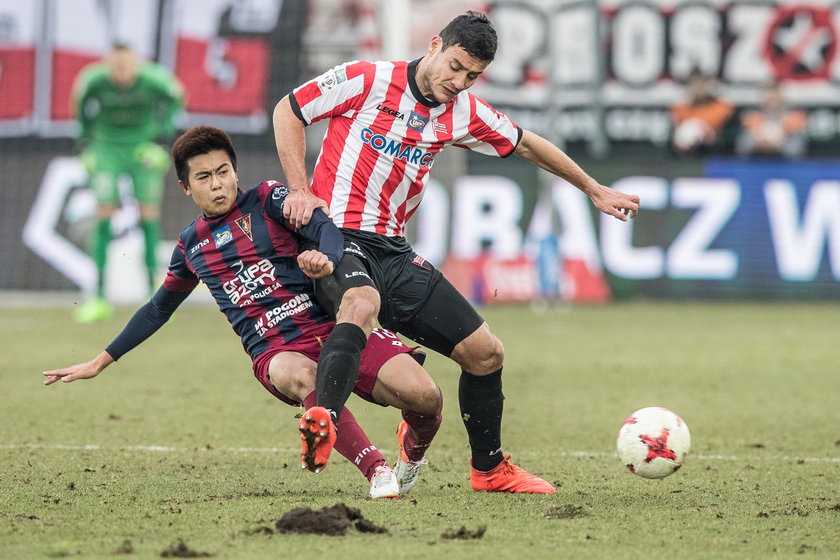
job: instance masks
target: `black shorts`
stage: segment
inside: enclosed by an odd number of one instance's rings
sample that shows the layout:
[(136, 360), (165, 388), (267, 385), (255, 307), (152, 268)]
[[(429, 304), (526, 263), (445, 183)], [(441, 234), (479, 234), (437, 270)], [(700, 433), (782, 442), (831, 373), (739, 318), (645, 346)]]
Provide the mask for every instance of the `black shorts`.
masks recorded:
[(354, 230), (342, 229), (345, 239), (344, 256), (331, 277), (314, 281), (316, 299), (321, 307), (334, 316), (342, 295), (348, 288), (368, 285), (376, 288), (381, 298), (379, 321), (384, 328), (397, 332), (418, 343), (448, 357), (456, 345), (478, 329), (484, 321), (474, 308), (435, 267), (416, 254), (405, 239)]

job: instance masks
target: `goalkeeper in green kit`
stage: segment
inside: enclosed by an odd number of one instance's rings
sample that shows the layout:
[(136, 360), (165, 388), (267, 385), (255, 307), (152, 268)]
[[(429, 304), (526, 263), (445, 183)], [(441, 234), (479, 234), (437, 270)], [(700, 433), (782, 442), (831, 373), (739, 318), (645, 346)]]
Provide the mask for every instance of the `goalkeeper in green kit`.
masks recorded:
[(111, 219), (120, 202), (118, 182), (122, 175), (130, 176), (134, 197), (138, 203), (144, 242), (144, 257), (150, 288), (156, 285), (156, 249), (160, 235), (160, 211), (165, 175), (169, 167), (168, 151), (156, 143), (172, 136), (175, 130), (174, 117), (184, 105), (182, 84), (167, 70), (158, 64), (141, 61), (131, 49), (124, 45), (116, 45), (103, 61), (92, 64), (82, 70), (74, 83), (73, 106), (79, 125), (79, 142), (83, 149), (82, 160), (89, 173), (91, 188), (97, 200), (96, 222), (91, 241), (90, 248), (97, 270), (97, 282), (95, 296), (76, 310), (73, 317), (79, 322), (87, 323), (109, 319), (114, 311), (105, 296), (105, 276), (108, 246), (111, 240)]

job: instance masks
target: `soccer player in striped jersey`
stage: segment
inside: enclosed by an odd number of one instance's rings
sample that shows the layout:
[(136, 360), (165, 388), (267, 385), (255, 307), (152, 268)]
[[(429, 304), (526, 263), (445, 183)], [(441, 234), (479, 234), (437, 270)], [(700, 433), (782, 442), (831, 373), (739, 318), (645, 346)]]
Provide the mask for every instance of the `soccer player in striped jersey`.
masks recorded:
[[(254, 375), (276, 398), (293, 405), (301, 403), (309, 409), (299, 424), (302, 442), (302, 467), (317, 473), (327, 465), (324, 451), (334, 447), (357, 466), (371, 483), (370, 497), (395, 497), (410, 490), (416, 481), (424, 455), (441, 423), (442, 396), (438, 387), (422, 366), (423, 353), (402, 343), (394, 333), (376, 328), (361, 356), (361, 371), (353, 390), (364, 399), (377, 404), (401, 408), (404, 420), (400, 426), (400, 457), (395, 468), (402, 473), (402, 487), (380, 452), (373, 446), (349, 410), (345, 409), (335, 430), (325, 410), (314, 407), (316, 361), (324, 357), (322, 346), (335, 324), (315, 302), (310, 278), (328, 276), (342, 257), (343, 235), (322, 211), (316, 211), (307, 225), (297, 229), (283, 218), (283, 205), (289, 189), (275, 181), (264, 181), (245, 192), (238, 188), (236, 155), (229, 137), (219, 129), (202, 125), (189, 130), (175, 142), (172, 152), (180, 186), (203, 213), (181, 232), (163, 284), (147, 304), (137, 311), (120, 334), (93, 360), (67, 368), (44, 372), (46, 385), (94, 377), (158, 330), (201, 281), (205, 284), (253, 361)], [(301, 252), (298, 246), (305, 239), (315, 247)], [(317, 446), (322, 439), (329, 439), (329, 446)]]
[[(345, 255), (333, 275), (315, 282), (316, 295), (328, 310), (337, 309), (337, 326), (324, 346), (331, 351), (318, 363), (316, 402), (336, 416), (353, 389), (359, 354), (378, 317), (380, 324), (453, 359), (461, 368), (459, 404), (471, 447), (471, 485), (476, 491), (554, 493), (552, 485), (512, 464), (501, 448), (503, 346), (471, 304), (429, 263), (416, 254), (404, 238), (405, 224), (419, 206), (436, 153), (452, 145), (499, 158), (515, 154), (565, 179), (585, 193), (600, 211), (624, 221), (636, 215), (640, 198), (600, 185), (557, 147), (535, 133), (520, 128), (505, 115), (468, 91), (496, 55), (496, 32), (484, 14), (470, 11), (453, 19), (429, 44), (426, 56), (414, 61), (347, 62), (294, 89), (276, 105), (273, 120), (278, 153), (290, 191), (283, 213), (294, 225), (306, 224), (315, 208), (324, 208), (345, 234)], [(305, 165), (305, 125), (328, 118), (328, 128), (310, 181)]]

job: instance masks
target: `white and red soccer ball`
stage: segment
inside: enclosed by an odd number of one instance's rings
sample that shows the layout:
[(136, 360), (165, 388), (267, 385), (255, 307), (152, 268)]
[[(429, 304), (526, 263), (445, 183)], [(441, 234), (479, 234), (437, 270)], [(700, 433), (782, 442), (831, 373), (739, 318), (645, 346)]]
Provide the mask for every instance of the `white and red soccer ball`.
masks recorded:
[(636, 411), (625, 420), (618, 433), (617, 444), (618, 455), (625, 466), (633, 473), (644, 478), (655, 479), (667, 477), (681, 467), (690, 447), (691, 439), (688, 427), (680, 417), (668, 409), (660, 407), (647, 407)]

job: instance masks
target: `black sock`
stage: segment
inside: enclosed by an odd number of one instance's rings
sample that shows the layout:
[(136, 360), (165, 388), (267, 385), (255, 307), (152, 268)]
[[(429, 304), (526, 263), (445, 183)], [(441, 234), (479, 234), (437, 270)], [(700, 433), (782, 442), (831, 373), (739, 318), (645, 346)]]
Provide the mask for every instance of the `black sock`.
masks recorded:
[(499, 464), (503, 458), (501, 451), (501, 425), (504, 397), (502, 391), (501, 369), (490, 374), (479, 376), (462, 371), (459, 384), (459, 400), (462, 419), (466, 428), (472, 453), (472, 467), (484, 471), (490, 470)]
[(341, 323), (336, 325), (324, 344), (320, 354), (317, 368), (316, 381), (317, 404), (330, 410), (337, 420), (339, 413), (348, 399), (358, 379), (360, 362), (360, 354), (365, 345), (367, 338), (361, 328), (351, 323)]

